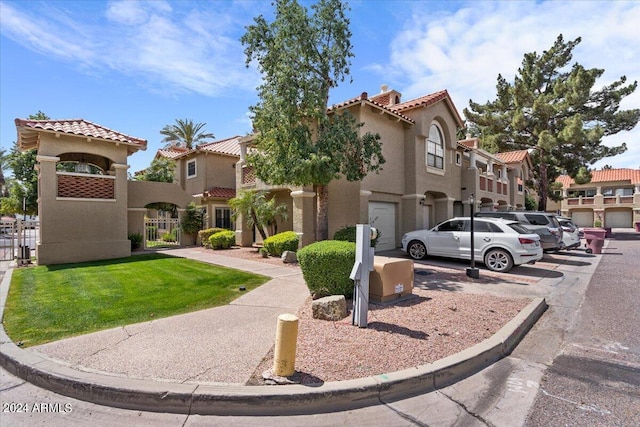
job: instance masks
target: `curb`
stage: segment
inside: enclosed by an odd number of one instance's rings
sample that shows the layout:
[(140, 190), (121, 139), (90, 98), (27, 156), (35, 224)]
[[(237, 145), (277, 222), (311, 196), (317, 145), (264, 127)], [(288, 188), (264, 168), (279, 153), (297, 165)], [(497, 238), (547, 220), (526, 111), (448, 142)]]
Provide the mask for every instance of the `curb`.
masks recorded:
[[(246, 386), (221, 383), (176, 383), (133, 379), (77, 370), (18, 347), (7, 335), (0, 325), (0, 365), (14, 375), (37, 386), (65, 396), (106, 406), (143, 411), (176, 413), (181, 414), (254, 416), (297, 415), (349, 410), (410, 397), (442, 388), (468, 377), (509, 354), (517, 345), (548, 307), (544, 298), (537, 298), (495, 334), (482, 342), (458, 353), (432, 363), (413, 368), (354, 380), (330, 382), (315, 386), (297, 385), (275, 386)], [(3, 310), (11, 274), (11, 266), (2, 280), (2, 294), (0, 298), (0, 317)]]

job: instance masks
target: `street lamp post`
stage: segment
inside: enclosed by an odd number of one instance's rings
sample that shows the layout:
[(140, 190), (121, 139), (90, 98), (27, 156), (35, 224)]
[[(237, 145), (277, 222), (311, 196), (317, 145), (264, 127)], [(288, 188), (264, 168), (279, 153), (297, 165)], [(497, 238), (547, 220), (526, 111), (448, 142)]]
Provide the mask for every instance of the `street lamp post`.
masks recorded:
[(474, 195), (475, 194), (471, 193), (469, 198), (470, 212), (470, 267), (466, 269), (466, 275), (469, 277), (478, 279), (480, 277), (479, 273), (479, 269), (475, 268), (474, 230), (474, 222), (475, 200)]

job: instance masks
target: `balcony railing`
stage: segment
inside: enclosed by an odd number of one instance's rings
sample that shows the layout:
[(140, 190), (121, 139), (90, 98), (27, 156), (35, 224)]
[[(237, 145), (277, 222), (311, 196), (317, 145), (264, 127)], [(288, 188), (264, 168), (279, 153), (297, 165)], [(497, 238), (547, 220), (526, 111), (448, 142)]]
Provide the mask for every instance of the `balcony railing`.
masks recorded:
[(115, 199), (115, 177), (108, 175), (94, 175), (57, 172), (57, 197), (62, 198), (104, 199)]
[[(634, 196), (603, 196), (602, 199), (602, 205), (630, 205), (634, 203)], [(565, 199), (567, 205), (572, 206), (580, 206), (584, 205), (588, 206), (596, 204), (596, 197), (585, 197), (581, 196), (579, 197), (574, 197)]]

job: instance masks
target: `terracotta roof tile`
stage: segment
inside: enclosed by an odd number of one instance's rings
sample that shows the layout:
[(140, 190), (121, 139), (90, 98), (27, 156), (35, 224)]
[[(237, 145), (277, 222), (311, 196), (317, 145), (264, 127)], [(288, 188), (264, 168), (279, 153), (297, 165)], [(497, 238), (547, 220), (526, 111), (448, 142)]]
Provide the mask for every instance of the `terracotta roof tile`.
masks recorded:
[(330, 113), (332, 110), (344, 108), (348, 107), (352, 105), (362, 103), (362, 102), (380, 109), (392, 116), (396, 117), (410, 123), (415, 123), (414, 120), (400, 113), (395, 111), (388, 107), (373, 100), (368, 99), (368, 94), (364, 91), (359, 97), (353, 98), (334, 105), (327, 109)]
[(221, 198), (227, 200), (236, 197), (236, 190), (232, 188), (212, 187), (207, 190), (201, 195), (202, 197), (213, 198)]
[(189, 150), (185, 148), (181, 147), (172, 147), (164, 149), (159, 149), (157, 152), (156, 157), (163, 157), (171, 159), (175, 159), (182, 155)]
[(240, 136), (234, 136), (223, 140), (216, 141), (200, 145), (196, 148), (198, 150), (229, 155), (232, 156), (240, 157)]
[(513, 151), (496, 153), (495, 156), (496, 156), (506, 163), (522, 163), (528, 154), (528, 150), (516, 150), (518, 151)]
[(35, 130), (41, 130), (87, 137), (130, 144), (139, 146), (144, 149), (147, 144), (147, 140), (130, 136), (91, 122), (83, 119), (47, 120), (37, 120), (15, 119), (15, 123), (17, 127), (27, 128)]
[[(620, 169), (612, 169), (596, 170), (591, 172), (591, 183), (620, 182), (629, 181), (630, 184), (640, 184), (640, 169), (632, 169), (622, 168)], [(570, 185), (575, 183), (574, 179), (567, 175), (562, 175), (555, 180), (562, 183), (563, 187), (569, 187)]]
[(446, 89), (441, 91), (426, 95), (412, 100), (389, 106), (390, 109), (398, 113), (401, 113), (413, 109), (421, 107), (427, 107), (435, 104), (441, 101), (447, 101), (450, 105), (452, 111), (460, 124), (464, 123)]

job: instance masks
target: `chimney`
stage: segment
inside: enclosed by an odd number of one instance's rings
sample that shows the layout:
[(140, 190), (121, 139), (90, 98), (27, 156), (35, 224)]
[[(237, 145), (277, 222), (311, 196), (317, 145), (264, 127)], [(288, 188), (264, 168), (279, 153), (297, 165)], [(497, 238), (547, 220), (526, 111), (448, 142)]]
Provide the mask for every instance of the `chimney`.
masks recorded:
[(388, 91), (388, 85), (384, 84), (382, 85), (381, 86), (381, 93), (384, 93)]

